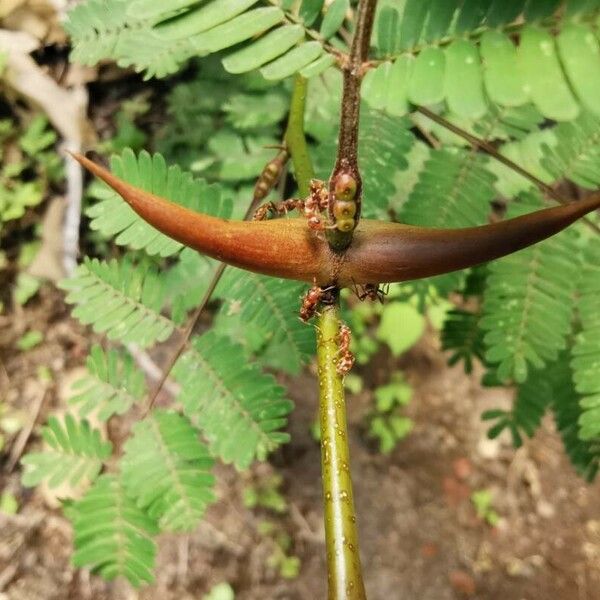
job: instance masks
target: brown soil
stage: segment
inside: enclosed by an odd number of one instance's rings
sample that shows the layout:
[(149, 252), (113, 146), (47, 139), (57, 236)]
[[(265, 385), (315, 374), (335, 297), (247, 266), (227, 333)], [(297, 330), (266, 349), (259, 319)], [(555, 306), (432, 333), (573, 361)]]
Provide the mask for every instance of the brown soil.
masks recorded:
[[(435, 336), (429, 335), (398, 363), (383, 355), (378, 358), (376, 370), (367, 375), (371, 386), (385, 381), (390, 369), (402, 367), (416, 390), (409, 412), (416, 422), (415, 431), (389, 456), (381, 455), (365, 437), (362, 424), (371, 402), (371, 391), (349, 398), (349, 421), (355, 491), (367, 591), (370, 600), (451, 600), (459, 598), (494, 600), (592, 600), (600, 598), (600, 483), (588, 486), (571, 470), (551, 421), (546, 421), (540, 434), (515, 453), (506, 440), (488, 441), (479, 414), (487, 408), (508, 405), (509, 392), (481, 389), (477, 375), (466, 377), (460, 367), (448, 369)], [(191, 536), (162, 536), (155, 585), (136, 592), (123, 582), (108, 583), (70, 566), (71, 536), (68, 523), (40, 491), (31, 492), (20, 487), (18, 468), (7, 473), (11, 443), (0, 458), (5, 468), (0, 475), (0, 487), (15, 493), (21, 505), (17, 516), (0, 516), (0, 600), (130, 600), (199, 600), (215, 583), (227, 581), (235, 588), (237, 600), (305, 600), (326, 598), (323, 529), (321, 523), (319, 449), (308, 431), (317, 409), (314, 379), (309, 372), (287, 383), (297, 407), (290, 421), (291, 443), (273, 457), (270, 464), (255, 467), (254, 478), (275, 470), (284, 477), (284, 491), (289, 509), (283, 517), (245, 508), (241, 496), (247, 478), (226, 467), (218, 468), (218, 502), (210, 508), (206, 519)], [(38, 423), (60, 406), (61, 385), (82, 362), (89, 338), (67, 314), (59, 293), (47, 287), (25, 312), (0, 321), (0, 395), (10, 406), (28, 411), (41, 403)], [(258, 523), (266, 518), (275, 522), (294, 539), (292, 551), (303, 561), (298, 578), (284, 581), (266, 563), (273, 543), (257, 532)], [(492, 489), (500, 524), (494, 529), (477, 517), (469, 498), (472, 490)], [(31, 324), (45, 332), (45, 342), (29, 353), (18, 355), (13, 343)], [(40, 365), (51, 366), (56, 382), (44, 389), (36, 374)], [(30, 446), (38, 441), (37, 428), (29, 440)]]

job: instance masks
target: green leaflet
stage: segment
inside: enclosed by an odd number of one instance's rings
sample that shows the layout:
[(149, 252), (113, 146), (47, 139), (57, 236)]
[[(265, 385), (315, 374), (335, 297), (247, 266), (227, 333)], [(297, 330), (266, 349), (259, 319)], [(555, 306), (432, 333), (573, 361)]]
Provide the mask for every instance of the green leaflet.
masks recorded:
[(99, 345), (93, 345), (86, 361), (88, 375), (76, 381), (72, 388), (74, 393), (69, 399), (69, 404), (77, 407), (80, 415), (84, 417), (97, 410), (97, 415), (100, 420), (105, 421), (115, 414), (123, 414), (135, 403), (142, 399), (146, 392), (146, 387), (143, 373), (137, 368), (131, 356), (125, 353), (114, 350), (104, 351)]
[(362, 85), (361, 96), (372, 108), (384, 110), (391, 115), (402, 116), (409, 111), (408, 96), (408, 86), (414, 61), (411, 56), (400, 56), (394, 63), (383, 63), (378, 67), (367, 72)]
[[(161, 26), (158, 31), (163, 38), (176, 39), (185, 39), (215, 28), (220, 25), (233, 20), (239, 15), (246, 11), (258, 2), (258, 0), (213, 0), (208, 3), (204, 3), (194, 10), (188, 13), (182, 18), (177, 19)], [(234, 45), (234, 42), (228, 45)]]
[(462, 40), (457, 40), (447, 47), (446, 52), (445, 91), (447, 103), (450, 111), (461, 117), (473, 119), (480, 119), (487, 111), (487, 104), (483, 91), (482, 77), (479, 54), (475, 44)]
[(557, 39), (558, 51), (562, 63), (572, 87), (584, 106), (593, 112), (596, 116), (600, 116), (600, 46), (595, 34), (589, 26), (574, 24), (568, 24), (560, 33)]
[(40, 452), (28, 453), (20, 460), (25, 467), (22, 477), (23, 485), (30, 487), (46, 481), (49, 487), (53, 488), (65, 483), (74, 486), (83, 481), (91, 482), (97, 477), (102, 467), (103, 461), (110, 456), (112, 449), (111, 443), (102, 439), (99, 431), (91, 428), (87, 420), (78, 421), (71, 415), (67, 413), (62, 423), (55, 417), (50, 417), (46, 425), (42, 430), (42, 437), (50, 449)]
[(247, 468), (255, 458), (263, 460), (269, 452), (288, 440), (289, 436), (280, 431), (293, 404), (283, 396), (283, 391), (271, 376), (264, 374), (254, 365), (249, 363), (242, 347), (212, 332), (193, 339), (192, 348), (179, 359), (172, 373), (182, 387), (180, 398), (186, 414), (202, 431), (209, 444), (212, 453), (227, 463), (234, 463), (238, 469)]
[(191, 38), (191, 42), (200, 55), (208, 54), (219, 51), (251, 38), (256, 35), (260, 34), (284, 20), (284, 14), (278, 7), (267, 7), (254, 9), (240, 15), (229, 21)]
[(511, 40), (505, 34), (495, 31), (488, 31), (481, 37), (481, 57), (485, 65), (483, 74), (486, 90), (491, 100), (505, 106), (519, 106), (526, 103), (528, 98), (524, 85), (520, 70), (515, 68), (517, 57), (517, 51)]
[(346, 14), (350, 6), (349, 0), (334, 0), (329, 6), (323, 19), (320, 31), (321, 36), (325, 39), (329, 39), (337, 32), (344, 22)]
[(460, 0), (448, 0), (445, 2), (436, 1), (431, 4), (424, 34), (423, 39), (427, 41), (432, 41), (440, 39), (449, 29)]
[(147, 511), (150, 518), (157, 520), (162, 531), (193, 531), (202, 517), (207, 505), (214, 500), (214, 478), (210, 472), (214, 462), (198, 438), (198, 432), (186, 418), (174, 412), (163, 410), (156, 410), (143, 420), (134, 425), (132, 435), (125, 444), (125, 453), (121, 463), (122, 469), (122, 480), (129, 496), (135, 499), (139, 507)]
[(399, 12), (396, 8), (389, 6), (382, 6), (377, 19), (374, 30), (377, 36), (377, 45), (380, 55), (387, 56), (395, 54), (397, 50), (398, 28), (400, 20)]
[(151, 78), (163, 78), (178, 72), (188, 60), (198, 54), (190, 39), (180, 40), (169, 40), (160, 35), (156, 28), (136, 28), (132, 30), (126, 29), (117, 46), (115, 58), (119, 66), (124, 68), (131, 67), (138, 73), (143, 72), (145, 81)]
[(456, 25), (456, 32), (461, 33), (471, 31), (484, 22), (493, 0), (464, 0), (464, 2), (459, 10)]
[(490, 27), (497, 27), (515, 20), (522, 12), (526, 4), (531, 2), (527, 0), (493, 0), (493, 1), (486, 16), (486, 24)]
[(407, 0), (404, 9), (400, 24), (399, 37), (399, 47), (402, 49), (408, 49), (415, 45), (419, 39), (427, 16), (427, 12), (433, 0)]
[(302, 2), (299, 11), (299, 17), (307, 27), (311, 27), (321, 14), (324, 4), (324, 0), (302, 0)]
[(128, 260), (103, 262), (86, 258), (72, 278), (62, 281), (59, 286), (67, 291), (66, 302), (77, 304), (72, 314), (84, 324), (91, 324), (95, 331), (105, 333), (109, 339), (118, 339), (125, 343), (135, 343), (142, 347), (146, 347), (158, 341), (165, 341), (174, 330), (174, 323), (160, 314), (165, 296), (164, 283), (152, 268), (141, 266), (135, 266)]
[(311, 41), (294, 48), (276, 60), (261, 69), (261, 74), (268, 80), (278, 80), (289, 76), (300, 70), (319, 58), (323, 51), (321, 44), (315, 41)]
[(152, 574), (156, 552), (156, 547), (153, 538), (158, 532), (157, 524), (127, 496), (120, 476), (106, 474), (100, 477), (83, 498), (68, 508), (67, 514), (73, 524), (75, 552), (73, 558), (74, 565), (78, 567), (88, 567), (110, 580), (122, 575), (135, 587), (152, 582), (154, 578)]
[(518, 51), (518, 63), (529, 94), (531, 99), (545, 116), (560, 121), (572, 120), (577, 116), (579, 109), (566, 80), (557, 55), (554, 38), (544, 30), (529, 25), (523, 30)]
[(284, 53), (298, 42), (304, 38), (304, 29), (298, 25), (291, 25), (281, 27), (273, 30), (253, 43), (234, 53), (223, 59), (223, 65), (228, 72), (235, 73), (243, 73), (260, 67)]
[(154, 0), (131, 0), (127, 2), (127, 15), (130, 17), (136, 17), (143, 14), (146, 19), (160, 19), (170, 14), (175, 14), (198, 3), (198, 0), (169, 0), (166, 2), (157, 2)]
[(334, 65), (336, 61), (335, 57), (329, 54), (323, 54), (322, 56), (302, 69), (300, 69), (299, 74), (303, 77), (307, 79), (313, 78), (322, 73), (330, 67)]
[(417, 56), (412, 68), (412, 74), (409, 82), (408, 95), (410, 101), (417, 105), (432, 105), (441, 102), (445, 96), (444, 86), (445, 62), (445, 56), (443, 51), (438, 48), (427, 48)]

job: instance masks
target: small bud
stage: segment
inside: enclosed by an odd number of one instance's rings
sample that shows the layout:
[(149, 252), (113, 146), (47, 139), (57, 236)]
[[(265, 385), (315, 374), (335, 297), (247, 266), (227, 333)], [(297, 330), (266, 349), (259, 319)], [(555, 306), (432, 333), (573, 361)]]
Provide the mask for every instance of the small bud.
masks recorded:
[(343, 201), (337, 200), (334, 204), (333, 209), (333, 213), (336, 219), (336, 220), (345, 219), (343, 220), (351, 219), (355, 216), (357, 208), (355, 202), (349, 201)]
[(343, 201), (351, 201), (355, 198), (357, 190), (357, 183), (355, 178), (348, 173), (343, 173), (338, 175), (335, 181), (334, 188), (335, 199)]
[(338, 219), (336, 223), (337, 229), (343, 232), (349, 232), (353, 230), (355, 226), (355, 223), (353, 218), (349, 218), (351, 219)]

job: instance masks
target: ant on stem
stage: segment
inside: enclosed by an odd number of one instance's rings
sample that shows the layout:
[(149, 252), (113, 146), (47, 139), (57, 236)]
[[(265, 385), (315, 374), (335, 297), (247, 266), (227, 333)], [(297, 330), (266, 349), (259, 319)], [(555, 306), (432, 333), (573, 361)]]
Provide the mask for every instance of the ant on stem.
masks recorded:
[(339, 343), (339, 353), (340, 357), (336, 366), (337, 373), (343, 377), (349, 373), (353, 366), (355, 361), (355, 358), (353, 354), (350, 350), (351, 336), (351, 330), (346, 324), (342, 324), (338, 335)]
[(315, 279), (313, 285), (304, 296), (302, 300), (302, 304), (299, 313), (300, 319), (305, 323), (309, 321), (317, 312), (318, 305), (324, 300), (329, 300), (330, 292), (333, 292), (337, 288), (333, 285), (323, 288), (317, 285)]
[(354, 283), (354, 292), (359, 300), (359, 301), (363, 301), (367, 299), (371, 301), (378, 301), (383, 304), (385, 297), (389, 292), (389, 283), (382, 286), (379, 284), (365, 284), (360, 288)]

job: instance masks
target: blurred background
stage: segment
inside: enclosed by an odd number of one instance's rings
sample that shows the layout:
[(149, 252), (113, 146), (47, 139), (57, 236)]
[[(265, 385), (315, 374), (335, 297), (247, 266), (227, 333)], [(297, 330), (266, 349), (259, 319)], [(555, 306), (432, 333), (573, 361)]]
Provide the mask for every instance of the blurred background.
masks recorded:
[[(236, 199), (248, 198), (261, 169), (271, 157), (287, 115), (289, 86), (281, 83), (264, 90), (251, 79), (234, 82), (214, 59), (191, 64), (173, 77), (145, 82), (140, 74), (108, 62), (92, 68), (69, 63), (69, 40), (61, 24), (70, 3), (65, 0), (0, 0), (0, 600), (80, 600), (304, 599), (325, 598), (326, 580), (314, 366), (309, 364), (298, 376), (277, 372), (296, 407), (289, 420), (290, 443), (240, 475), (232, 466), (217, 465), (217, 499), (193, 534), (160, 536), (155, 583), (137, 590), (124, 581), (109, 582), (71, 565), (72, 531), (60, 508), (62, 498), (80, 498), (84, 487), (28, 488), (22, 484), (20, 458), (42, 444), (40, 428), (50, 414), (64, 414), (75, 382), (85, 374), (85, 358), (91, 346), (103, 339), (73, 318), (57, 283), (71, 275), (82, 254), (109, 259), (124, 253), (91, 225), (85, 210), (103, 196), (103, 187), (91, 182), (61, 151), (65, 149), (93, 148), (103, 156), (129, 148), (161, 151), (169, 163), (177, 163), (209, 180), (224, 182), (238, 215), (244, 212)], [(545, 418), (538, 433), (515, 450), (508, 429), (492, 440), (480, 413), (488, 409), (511, 410), (513, 390), (501, 387), (483, 388), (480, 382), (484, 370), (476, 360), (467, 373), (462, 362), (449, 367), (440, 332), (452, 305), (435, 294), (425, 297), (393, 287), (385, 303), (362, 303), (347, 293), (357, 366), (347, 381), (349, 421), (356, 501), (367, 590), (371, 599), (591, 600), (600, 598), (600, 483), (586, 484), (570, 466), (551, 417)], [(155, 382), (175, 340), (150, 353), (132, 350), (148, 381)], [(94, 424), (119, 448), (137, 415)], [(395, 202), (400, 206), (414, 184), (409, 174), (398, 180)], [(310, 108), (318, 122), (320, 106)], [(168, 385), (158, 402), (168, 400)]]

